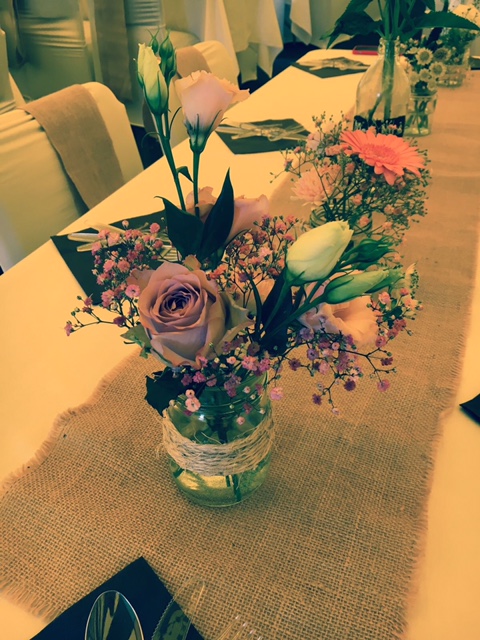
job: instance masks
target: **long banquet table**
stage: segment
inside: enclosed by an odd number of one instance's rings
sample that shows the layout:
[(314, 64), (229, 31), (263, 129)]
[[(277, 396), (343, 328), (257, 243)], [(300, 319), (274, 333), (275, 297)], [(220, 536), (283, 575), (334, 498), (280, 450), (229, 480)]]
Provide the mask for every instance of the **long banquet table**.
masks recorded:
[[(79, 291), (78, 284), (58, 254), (52, 242), (48, 242), (0, 278), (2, 361), (0, 372), (0, 478), (15, 473), (33, 457), (46, 439), (58, 414), (85, 402), (95, 390), (100, 380), (126, 357), (126, 348), (114, 327), (101, 327), (82, 331), (66, 340), (63, 329)], [(478, 595), (480, 591), (480, 511), (478, 462), (480, 458), (480, 428), (457, 405), (480, 393), (480, 266), (478, 262), (460, 371), (456, 380), (457, 390), (443, 419), (437, 450), (428, 507), (428, 526), (410, 600), (407, 640), (478, 640), (480, 626)], [(289, 68), (228, 113), (229, 119), (239, 121), (294, 117), (306, 127), (311, 129), (311, 116), (324, 111), (337, 115), (351, 107), (359, 77), (355, 74), (324, 80), (295, 68)], [(282, 170), (283, 158), (279, 153), (234, 156), (217, 136), (213, 135), (207, 146), (201, 168), (202, 183), (211, 185), (218, 193), (226, 168), (230, 167), (235, 192), (251, 197), (264, 193), (271, 197), (279, 186), (271, 177)], [(157, 211), (160, 203), (154, 196), (176, 197), (165, 162), (160, 160), (68, 228), (68, 232), (85, 228), (89, 222), (106, 222)], [(462, 90), (441, 90), (435, 131), (420, 144), (428, 149), (446, 129), (464, 135), (470, 126), (478, 135), (478, 121), (474, 112), (463, 112), (452, 122), (452, 111), (460, 98), (470, 92), (480, 96), (480, 77), (471, 74)], [(0, 599), (1, 635), (10, 640), (26, 640), (45, 626), (46, 621), (30, 614), (6, 597)], [(174, 150), (178, 164), (189, 164), (189, 149), (186, 141)], [(310, 52), (309, 57), (343, 55), (344, 51)], [(447, 149), (454, 173), (457, 150)], [(477, 155), (477, 165), (472, 167), (472, 173), (478, 175), (480, 159)], [(479, 209), (478, 191), (472, 205)], [(461, 222), (461, 211), (451, 211)], [(472, 140), (473, 148), (479, 149), (478, 140)], [(432, 164), (433, 181), (436, 167), (435, 159)], [(445, 340), (458, 340), (459, 336), (450, 336)], [(320, 637), (312, 630), (311, 639)]]

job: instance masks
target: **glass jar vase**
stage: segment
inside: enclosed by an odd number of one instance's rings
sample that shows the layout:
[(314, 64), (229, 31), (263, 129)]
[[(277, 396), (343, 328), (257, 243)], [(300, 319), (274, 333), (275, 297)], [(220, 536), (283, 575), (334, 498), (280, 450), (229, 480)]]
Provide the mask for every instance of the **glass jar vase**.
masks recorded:
[(186, 409), (186, 395), (179, 396), (164, 413), (163, 426), (163, 444), (168, 456), (169, 469), (178, 488), (192, 501), (203, 506), (216, 507), (230, 506), (240, 502), (249, 496), (262, 485), (268, 474), (273, 436), (273, 423), (271, 403), (265, 389), (264, 377), (249, 376), (237, 387), (235, 397), (230, 397), (224, 389), (207, 386), (198, 398), (202, 406), (194, 414)]
[(432, 129), (432, 122), (437, 102), (437, 91), (426, 94), (413, 93), (410, 100), (408, 110), (405, 127), (405, 136), (425, 136), (430, 134)]
[(444, 63), (445, 69), (444, 73), (439, 79), (438, 83), (440, 86), (453, 88), (462, 86), (463, 83), (470, 68), (470, 52), (468, 48), (462, 55), (452, 56), (452, 58)]
[(403, 136), (408, 105), (410, 97), (410, 83), (407, 74), (400, 61), (398, 41), (381, 39), (378, 59), (373, 63), (360, 80), (357, 90), (354, 123), (354, 129), (360, 129), (365, 130), (373, 126), (379, 133), (393, 133), (399, 136)]

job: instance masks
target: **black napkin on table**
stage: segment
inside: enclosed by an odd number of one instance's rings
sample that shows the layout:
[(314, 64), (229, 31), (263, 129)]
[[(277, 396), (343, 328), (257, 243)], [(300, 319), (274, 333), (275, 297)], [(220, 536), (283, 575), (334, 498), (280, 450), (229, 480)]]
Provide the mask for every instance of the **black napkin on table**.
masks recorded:
[(336, 58), (322, 59), (318, 61), (319, 68), (313, 68), (308, 65), (303, 65), (296, 61), (292, 66), (321, 78), (328, 78), (359, 73), (363, 73), (369, 66), (359, 61), (344, 57), (334, 57)]
[[(83, 243), (67, 239), (67, 235), (59, 235), (50, 237), (63, 259), (85, 293), (92, 297), (94, 304), (99, 304), (101, 300), (101, 296), (102, 288), (96, 283), (96, 276), (92, 275), (93, 261), (93, 257), (90, 251), (78, 252), (77, 249)], [(149, 225), (156, 222), (165, 228), (165, 220), (163, 211), (128, 219), (130, 223), (131, 228), (139, 228), (145, 225)], [(122, 229), (122, 221), (109, 223)], [(96, 229), (88, 228), (81, 231), (88, 232), (97, 233)]]
[[(271, 119), (246, 123), (242, 123), (245, 129), (246, 137), (234, 138), (233, 136), (238, 134), (237, 128), (233, 125), (229, 125), (228, 121), (222, 123), (220, 132), (217, 128), (216, 132), (233, 153), (238, 155), (242, 154), (261, 153), (285, 150), (295, 147), (298, 143), (295, 139), (284, 137), (272, 141), (265, 135), (261, 135), (260, 130), (264, 129), (266, 133), (267, 129), (278, 128), (285, 130), (285, 136), (288, 136), (290, 130), (294, 129), (294, 135), (302, 138), (308, 136), (309, 132), (299, 123), (295, 119)], [(232, 132), (225, 132), (226, 128), (231, 128)], [(256, 135), (249, 135), (253, 132)], [(258, 127), (258, 136), (256, 131)]]
[[(170, 594), (146, 560), (142, 557), (133, 562), (64, 612), (40, 632), (31, 640), (84, 640), (87, 621), (92, 607), (97, 597), (103, 592), (109, 590), (116, 590), (123, 594), (134, 608), (138, 616), (146, 639), (151, 637), (160, 617), (172, 598)], [(202, 637), (192, 625), (187, 636), (187, 640), (202, 640)]]
[(460, 404), (460, 407), (465, 411), (475, 420), (480, 424), (480, 394), (470, 400)]

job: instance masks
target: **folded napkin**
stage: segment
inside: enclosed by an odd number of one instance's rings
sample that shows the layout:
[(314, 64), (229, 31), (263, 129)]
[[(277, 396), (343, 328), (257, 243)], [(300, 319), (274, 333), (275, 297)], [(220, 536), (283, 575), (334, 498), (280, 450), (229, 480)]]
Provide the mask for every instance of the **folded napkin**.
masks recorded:
[[(139, 618), (145, 637), (150, 638), (163, 612), (172, 598), (171, 595), (145, 559), (141, 557), (130, 564), (110, 579), (83, 598), (59, 616), (31, 640), (85, 640), (85, 629), (90, 611), (97, 597), (103, 592), (109, 590), (116, 590), (123, 594), (134, 608)], [(202, 637), (192, 625), (187, 636), (187, 640), (202, 640)]]
[(321, 78), (328, 78), (364, 72), (369, 66), (359, 61), (344, 57), (335, 57), (327, 59), (310, 60), (303, 63), (297, 62), (293, 64), (294, 67), (314, 75)]
[(475, 420), (480, 424), (480, 394), (470, 400), (460, 404), (460, 407), (465, 411)]
[[(92, 208), (122, 186), (125, 182), (112, 140), (96, 101), (88, 89), (82, 85), (73, 85), (21, 106), (21, 108), (33, 116), (44, 130), (61, 163), (87, 207)], [(88, 135), (80, 135), (81, 132), (88, 132)]]
[(260, 153), (284, 150), (295, 147), (299, 141), (305, 138), (310, 133), (302, 125), (293, 119), (270, 119), (259, 121), (238, 123), (225, 121), (215, 130), (222, 140), (234, 154), (241, 154)]
[[(67, 235), (58, 235), (51, 238), (60, 254), (70, 270), (75, 277), (85, 293), (92, 297), (94, 304), (99, 304), (101, 300), (101, 296), (102, 288), (96, 283), (96, 277), (92, 274), (93, 262), (93, 258), (90, 251), (82, 252), (78, 252), (77, 249), (82, 243), (68, 239)], [(155, 222), (165, 229), (165, 219), (163, 211), (138, 217), (128, 219), (131, 228), (139, 228), (145, 225), (150, 225)], [(120, 228), (122, 227), (122, 220), (111, 224)], [(81, 231), (96, 233), (95, 229), (89, 228)]]

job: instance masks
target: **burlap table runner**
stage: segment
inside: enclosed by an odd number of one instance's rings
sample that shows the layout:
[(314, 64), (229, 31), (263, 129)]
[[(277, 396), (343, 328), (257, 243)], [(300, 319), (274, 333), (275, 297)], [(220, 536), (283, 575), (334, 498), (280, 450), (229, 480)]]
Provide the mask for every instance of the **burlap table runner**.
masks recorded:
[(143, 554), (169, 588), (175, 590), (193, 574), (209, 583), (203, 609), (193, 620), (207, 640), (217, 638), (220, 630), (238, 613), (252, 623), (265, 640), (383, 640), (404, 637), (407, 606), (426, 524), (426, 508), (435, 442), (441, 432), (439, 417), (452, 403), (468, 312), (476, 247), (479, 194), (479, 122), (475, 122), (475, 89), (480, 84), (471, 80), (465, 88), (440, 94), (434, 134), (422, 143), (430, 149), (435, 180), (429, 194), (430, 214), (409, 232), (407, 253), (418, 260), (424, 309), (415, 323), (415, 336), (396, 340), (398, 373), (389, 392), (381, 395), (367, 379), (356, 393), (340, 393), (338, 399), (343, 411), (338, 419), (310, 402), (313, 381), (299, 372), (284, 376), (286, 400), (275, 405), (276, 443), (270, 476), (262, 488), (244, 503), (229, 509), (212, 510), (192, 505), (177, 492), (168, 475), (164, 453), (154, 456), (160, 437), (159, 417), (143, 400), (145, 374), (157, 366), (132, 355), (101, 386), (90, 403), (61, 417), (41, 463), (32, 463), (27, 471), (9, 484), (0, 503), (1, 585), (5, 596), (39, 614), (53, 617), (136, 557)]

